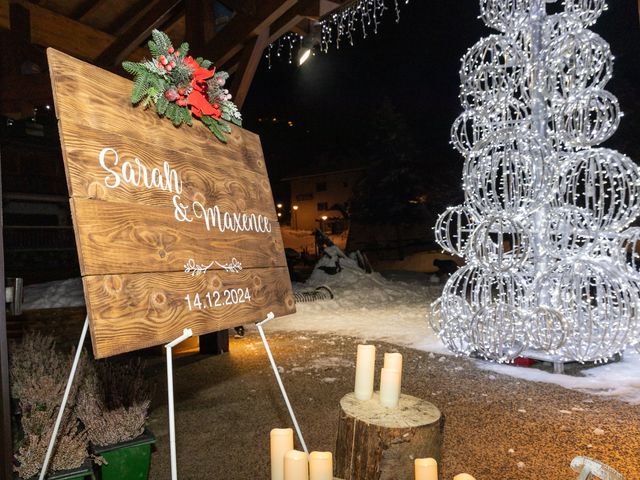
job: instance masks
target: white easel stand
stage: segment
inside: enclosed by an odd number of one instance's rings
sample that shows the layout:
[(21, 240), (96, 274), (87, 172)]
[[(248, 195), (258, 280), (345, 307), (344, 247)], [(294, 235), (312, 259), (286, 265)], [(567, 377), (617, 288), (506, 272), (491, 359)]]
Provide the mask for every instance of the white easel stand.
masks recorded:
[(172, 348), (194, 335), (191, 329), (184, 329), (183, 334), (165, 346), (166, 350), (167, 370), (168, 400), (169, 425), (170, 441), (170, 450), (171, 476), (172, 480), (178, 480), (177, 471), (176, 446), (175, 433), (174, 391), (173, 388), (173, 365)]
[(259, 332), (264, 345), (274, 373), (282, 394), (284, 400), (295, 428), (299, 440), (303, 448), (304, 452), (308, 454), (309, 452), (303, 437), (298, 423), (291, 405), (276, 364), (268, 343), (262, 326), (275, 318), (273, 313), (269, 312), (266, 319), (256, 323)]
[(42, 468), (39, 476), (39, 480), (44, 480), (50, 462), (58, 432), (62, 421), (77, 369), (88, 329), (89, 323), (88, 315), (85, 319), (83, 328), (76, 352), (65, 390), (63, 398), (56, 420)]

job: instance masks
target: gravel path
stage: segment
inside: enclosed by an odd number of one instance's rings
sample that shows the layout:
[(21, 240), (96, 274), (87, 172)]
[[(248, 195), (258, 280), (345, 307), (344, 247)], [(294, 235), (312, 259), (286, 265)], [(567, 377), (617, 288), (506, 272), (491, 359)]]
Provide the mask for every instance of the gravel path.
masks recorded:
[[(566, 480), (578, 478), (568, 465), (575, 455), (586, 455), (609, 463), (629, 480), (640, 480), (640, 407), (547, 384), (528, 382), (477, 369), (473, 360), (435, 355), (376, 342), (379, 368), (384, 351), (401, 351), (404, 356), (403, 392), (429, 400), (439, 407), (446, 417), (442, 479), (450, 480), (455, 474), (465, 471), (474, 475), (477, 480)], [(183, 480), (219, 479), (224, 480), (269, 479), (268, 442), (270, 428), (290, 426), (286, 410), (257, 332), (252, 329), (244, 339), (231, 339), (231, 353), (216, 357), (194, 356), (177, 359), (174, 364), (179, 478)], [(334, 450), (340, 397), (353, 388), (357, 340), (345, 337), (293, 333), (269, 335), (269, 340), (306, 440), (310, 450)], [(164, 363), (159, 359), (149, 368), (158, 386), (150, 426), (157, 437), (157, 450), (153, 455), (150, 479), (161, 480), (170, 478), (165, 374)]]

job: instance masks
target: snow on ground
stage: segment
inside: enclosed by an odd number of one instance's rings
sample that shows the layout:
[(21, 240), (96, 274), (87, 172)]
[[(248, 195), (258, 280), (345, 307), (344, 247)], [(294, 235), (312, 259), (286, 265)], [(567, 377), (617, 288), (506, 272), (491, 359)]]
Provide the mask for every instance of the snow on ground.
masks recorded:
[[(309, 303), (297, 303), (297, 314), (279, 318), (267, 325), (267, 330), (274, 331), (300, 330), (321, 333), (331, 333), (347, 335), (373, 341), (386, 341), (427, 351), (446, 352), (445, 348), (429, 327), (426, 317), (430, 300), (428, 282), (418, 283), (408, 283), (388, 280), (377, 273), (365, 274), (353, 259), (340, 258), (341, 273), (335, 275), (327, 274), (318, 267), (334, 267), (336, 258), (323, 257), (306, 284), (294, 284), (294, 289), (299, 290), (312, 289), (321, 285), (328, 285), (335, 294), (334, 300)], [(331, 247), (326, 251), (333, 252)], [(422, 278), (429, 278), (423, 274)]]
[(521, 368), (510, 365), (501, 365), (493, 363), (478, 361), (478, 366), (483, 369), (531, 381), (551, 383), (570, 389), (585, 391), (596, 394), (617, 397), (632, 404), (640, 404), (640, 354), (629, 348), (625, 353), (622, 361), (606, 364), (583, 370), (581, 372), (584, 376), (559, 375), (533, 368)]
[(24, 288), (24, 293), (23, 310), (84, 306), (84, 300), (82, 282), (81, 278), (72, 278), (67, 280), (55, 281), (28, 286)]
[[(266, 332), (311, 332), (323, 334), (348, 335), (371, 342), (382, 341), (439, 354), (450, 354), (429, 326), (426, 317), (429, 303), (437, 297), (439, 287), (429, 283), (429, 276), (424, 274), (397, 275), (405, 281), (387, 279), (378, 273), (366, 274), (350, 258), (339, 258), (341, 271), (333, 276), (317, 267), (336, 267), (337, 250), (327, 249), (332, 256), (323, 258), (306, 283), (293, 285), (295, 290), (311, 290), (320, 285), (328, 285), (336, 295), (333, 300), (297, 304), (297, 313), (276, 319), (265, 326)], [(536, 369), (494, 364), (478, 360), (474, 363), (480, 368), (532, 381), (552, 383), (568, 388), (596, 394), (608, 395), (633, 404), (640, 404), (640, 355), (631, 349), (626, 352), (622, 361), (582, 370), (582, 376), (558, 375)], [(52, 282), (25, 288), (25, 309), (82, 305), (82, 283), (78, 278), (60, 282)]]

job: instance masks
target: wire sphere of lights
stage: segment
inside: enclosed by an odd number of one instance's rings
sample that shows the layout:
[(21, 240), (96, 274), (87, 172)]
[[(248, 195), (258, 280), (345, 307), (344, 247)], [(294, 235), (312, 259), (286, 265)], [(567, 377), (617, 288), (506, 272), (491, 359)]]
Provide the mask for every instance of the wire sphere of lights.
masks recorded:
[(585, 209), (563, 205), (558, 207), (552, 207), (547, 210), (547, 223), (545, 243), (544, 243), (547, 253), (554, 258), (560, 260), (580, 255), (587, 254), (592, 244), (593, 231), (591, 225), (593, 224), (590, 213)]
[[(440, 336), (450, 349), (460, 354), (466, 354), (481, 349), (488, 358), (494, 358), (493, 351), (504, 350), (497, 343), (493, 350), (487, 346), (487, 330), (492, 318), (502, 318), (506, 310), (496, 306), (509, 305), (517, 309), (524, 309), (528, 304), (526, 293), (526, 283), (523, 277), (517, 274), (504, 274), (488, 272), (479, 267), (466, 265), (454, 273), (447, 283), (440, 299), (439, 312), (442, 317)], [(474, 342), (481, 338), (482, 346)]]
[(482, 21), (499, 32), (477, 41), (460, 60), (461, 102), (464, 111), (452, 122), (451, 145), (465, 157), (463, 175), (464, 204), (449, 208), (437, 219), (434, 238), (447, 253), (464, 257), (466, 264), (449, 278), (438, 301), (433, 304), (430, 324), (448, 348), (459, 354), (475, 354), (499, 362), (508, 362), (519, 356), (539, 352), (558, 361), (605, 361), (629, 346), (640, 345), (640, 228), (627, 228), (640, 213), (640, 168), (621, 152), (595, 147), (611, 137), (618, 128), (622, 114), (616, 97), (603, 89), (612, 76), (613, 58), (607, 41), (587, 29), (607, 8), (605, 0), (563, 0), (564, 12), (546, 15), (546, 0), (479, 0)]
[(544, 54), (547, 61), (545, 72), (547, 93), (555, 93), (566, 98), (579, 93), (588, 88), (603, 89), (612, 77), (613, 57), (609, 45), (604, 39), (595, 33), (588, 30), (581, 30), (562, 35), (549, 44)]
[(580, 148), (597, 145), (609, 139), (615, 132), (619, 125), (621, 114), (617, 98), (608, 91), (595, 89), (587, 89), (563, 103), (555, 118), (556, 129), (565, 145), (572, 148)]
[(559, 179), (558, 198), (560, 204), (576, 207), (588, 212), (585, 218), (590, 219), (590, 230), (597, 230), (605, 228), (616, 230), (625, 229), (640, 213), (640, 170), (629, 158), (615, 151), (602, 148), (596, 148), (577, 151), (566, 165)]
[(564, 318), (559, 312), (553, 309), (545, 307), (537, 307), (531, 314), (527, 320), (526, 327), (526, 335), (529, 347), (553, 353), (557, 352), (566, 342), (567, 328)]
[(509, 304), (501, 303), (483, 306), (475, 314), (472, 321), (470, 331), (470, 340), (476, 352), (485, 358), (501, 362), (507, 362), (512, 361), (522, 353), (526, 347), (526, 333), (524, 317), (521, 310)]
[(526, 77), (526, 58), (516, 44), (508, 38), (501, 35), (492, 35), (481, 40), (466, 53), (462, 60), (462, 66), (460, 70), (461, 90), (461, 104), (467, 109), (483, 105), (502, 98), (509, 98), (519, 91)]
[(464, 165), (464, 189), (467, 202), (480, 212), (506, 211), (514, 213), (539, 206), (551, 192), (549, 178), (553, 178), (554, 166), (552, 162), (554, 154), (549, 145), (538, 137), (529, 135), (512, 135), (502, 131), (489, 145), (476, 155), (469, 155)]
[(531, 4), (531, 0), (480, 0), (480, 6), (481, 18), (486, 25), (502, 32), (506, 32), (513, 27), (518, 21), (522, 21)]
[(437, 243), (446, 251), (457, 256), (464, 256), (471, 235), (475, 228), (476, 220), (474, 215), (470, 210), (462, 205), (447, 208), (439, 217), (436, 223), (434, 235)]
[(582, 22), (584, 26), (589, 26), (595, 23), (600, 16), (607, 8), (606, 0), (564, 0), (565, 11), (575, 14)]
[(497, 132), (515, 129), (529, 129), (531, 112), (525, 103), (513, 97), (504, 97), (488, 102), (481, 107), (467, 110), (457, 117), (452, 126), (451, 133), (451, 140), (453, 147), (464, 156), (478, 152), (494, 140)]
[(431, 326), (448, 348), (455, 353), (463, 355), (470, 355), (474, 350), (469, 339), (468, 322), (472, 317), (471, 307), (465, 300), (459, 297), (450, 297), (447, 302), (447, 308), (446, 315), (442, 309), (442, 297), (432, 304), (430, 319)]
[(607, 358), (624, 349), (628, 342), (637, 322), (637, 287), (617, 271), (605, 267), (593, 261), (585, 260), (578, 260), (562, 264), (555, 269), (539, 278), (535, 285), (539, 303), (558, 311), (567, 323), (567, 340), (558, 352), (564, 359), (573, 359), (583, 362)]
[(472, 235), (470, 243), (473, 249), (473, 254), (479, 264), (488, 269), (498, 272), (504, 272), (522, 267), (529, 256), (530, 252), (529, 237), (523, 225), (505, 214), (500, 216), (489, 217), (477, 226)]

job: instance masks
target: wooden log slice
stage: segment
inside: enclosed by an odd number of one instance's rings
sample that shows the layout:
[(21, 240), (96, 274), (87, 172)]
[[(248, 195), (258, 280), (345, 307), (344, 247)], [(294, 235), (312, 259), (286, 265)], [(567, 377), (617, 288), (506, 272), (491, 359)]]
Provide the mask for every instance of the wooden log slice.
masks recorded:
[(436, 406), (428, 402), (409, 395), (401, 395), (398, 408), (393, 409), (382, 406), (379, 402), (379, 395), (376, 391), (370, 401), (359, 401), (352, 392), (346, 395), (340, 401), (341, 409), (339, 419), (335, 459), (335, 475), (346, 480), (414, 480), (414, 458), (433, 457), (440, 465), (444, 425), (444, 417)]

